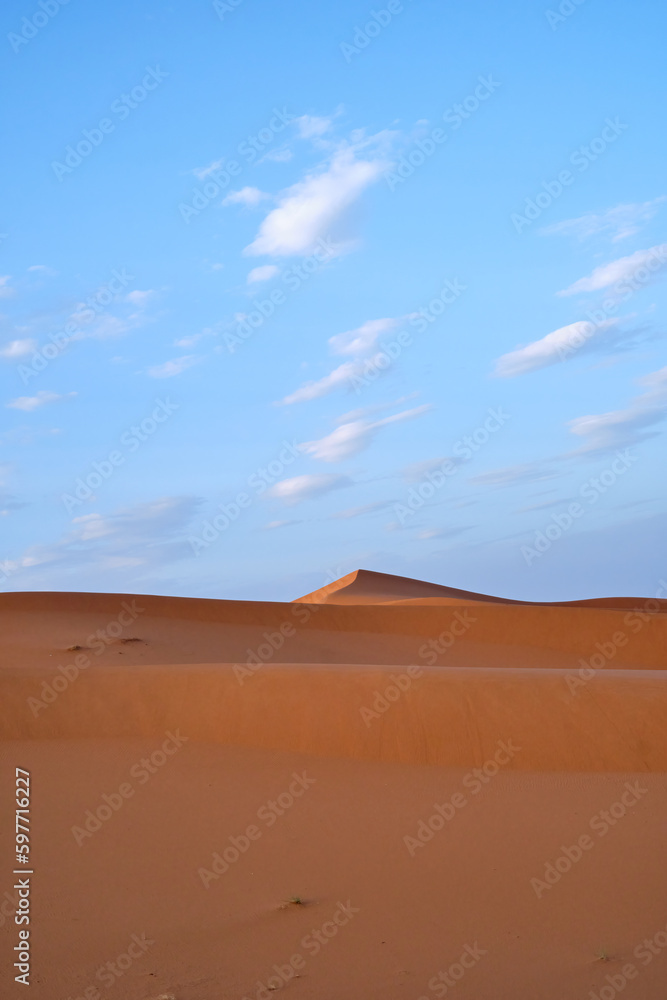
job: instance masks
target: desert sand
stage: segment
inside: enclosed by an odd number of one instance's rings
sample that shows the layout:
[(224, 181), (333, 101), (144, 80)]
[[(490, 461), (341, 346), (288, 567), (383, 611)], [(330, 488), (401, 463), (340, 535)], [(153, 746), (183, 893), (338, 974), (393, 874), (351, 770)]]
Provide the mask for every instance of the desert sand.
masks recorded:
[[(644, 1000), (663, 1000), (667, 963), (667, 874), (662, 858), (667, 816), (667, 600), (625, 597), (551, 604), (523, 603), (360, 570), (311, 594), (281, 603), (70, 593), (12, 593), (1, 596), (1, 790), (6, 807), (0, 835), (2, 996), (54, 1000), (172, 1000), (264, 1000), (275, 993), (316, 1000), (419, 1000), (445, 996), (475, 1000), (610, 1000), (619, 993)], [(16, 767), (30, 772), (30, 988), (15, 980), (17, 883), (13, 810)]]

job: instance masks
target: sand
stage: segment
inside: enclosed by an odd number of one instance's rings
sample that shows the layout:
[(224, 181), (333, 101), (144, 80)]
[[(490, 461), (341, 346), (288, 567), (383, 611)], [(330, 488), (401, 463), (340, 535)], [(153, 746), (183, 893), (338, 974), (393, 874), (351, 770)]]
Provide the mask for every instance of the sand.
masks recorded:
[(7, 807), (0, 831), (2, 998), (26, 995), (11, 966), (19, 928), (14, 922), (14, 768), (31, 773), (30, 994), (38, 1000), (258, 998), (264, 1000), (278, 991), (319, 1000), (417, 1000), (447, 995), (478, 1000), (571, 1000), (617, 995), (662, 1000), (667, 969), (667, 875), (661, 862), (667, 813), (666, 664), (667, 602), (625, 597), (546, 605), (515, 602), (362, 570), (307, 596), (283, 604), (66, 593), (5, 594), (1, 598), (0, 788)]

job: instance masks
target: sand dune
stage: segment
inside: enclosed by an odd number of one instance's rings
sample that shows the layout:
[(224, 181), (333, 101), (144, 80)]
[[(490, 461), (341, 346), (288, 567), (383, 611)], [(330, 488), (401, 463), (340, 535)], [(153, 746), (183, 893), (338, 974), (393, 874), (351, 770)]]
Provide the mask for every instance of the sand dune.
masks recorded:
[(361, 570), (357, 570), (317, 590), (297, 599), (298, 602), (311, 603), (344, 604), (378, 604), (389, 603), (399, 600), (421, 600), (428, 598), (466, 602), (477, 601), (506, 603), (520, 603), (411, 579), (393, 575)]
[[(447, 995), (487, 1000), (522, 997), (569, 1000), (618, 985), (632, 962), (638, 971), (626, 994), (661, 999), (666, 955), (642, 959), (641, 942), (665, 930), (667, 877), (657, 863), (667, 817), (667, 601), (626, 598), (546, 604), (511, 601), (387, 575), (360, 571), (286, 604), (90, 594), (7, 594), (0, 597), (2, 788), (13, 787), (15, 766), (32, 771), (34, 878), (32, 995), (39, 1000), (110, 997), (194, 1000), (222, 997), (266, 998), (280, 987), (300, 997), (416, 1000)], [(6, 957), (15, 943), (10, 874), (0, 909), (0, 941)], [(2, 857), (13, 857), (13, 828), (0, 833)], [(130, 964), (124, 972), (112, 962), (127, 952)], [(22, 995), (10, 976), (7, 996)]]
[[(298, 602), (323, 604), (391, 604), (408, 603), (431, 604), (454, 604), (480, 602), (508, 605), (556, 607), (599, 607), (630, 610), (642, 605), (642, 601), (632, 597), (604, 598), (542, 604), (538, 602), (525, 602), (480, 594), (393, 575), (363, 570), (357, 570), (337, 580), (326, 586), (297, 599)], [(667, 610), (667, 600), (654, 600), (650, 603), (654, 610)]]

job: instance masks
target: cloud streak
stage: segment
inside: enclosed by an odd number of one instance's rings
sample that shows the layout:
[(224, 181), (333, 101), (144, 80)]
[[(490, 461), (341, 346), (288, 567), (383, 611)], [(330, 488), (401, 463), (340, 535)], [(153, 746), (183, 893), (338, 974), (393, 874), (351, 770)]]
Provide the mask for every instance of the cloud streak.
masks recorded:
[(383, 318), (367, 321), (357, 328), (338, 334), (330, 338), (328, 342), (334, 353), (341, 355), (352, 355), (357, 356), (366, 354), (374, 350), (381, 336), (394, 330), (403, 322), (403, 318)]
[(656, 214), (660, 205), (667, 200), (667, 196), (661, 196), (655, 199), (641, 203), (622, 204), (598, 213), (587, 213), (582, 216), (557, 223), (540, 230), (544, 235), (571, 235), (577, 238), (580, 242), (595, 236), (602, 235), (610, 236), (613, 242), (619, 242), (638, 233), (643, 223), (650, 221)]
[(320, 461), (337, 462), (352, 457), (368, 447), (378, 430), (390, 424), (419, 417), (431, 409), (428, 404), (372, 422), (362, 419), (341, 424), (330, 434), (320, 439), (303, 443), (300, 447), (305, 453)]
[(603, 290), (617, 283), (621, 283), (638, 276), (638, 272), (644, 269), (655, 272), (665, 265), (667, 261), (667, 244), (661, 244), (643, 250), (639, 250), (632, 254), (618, 259), (594, 269), (591, 274), (575, 282), (567, 288), (556, 293), (560, 296), (569, 296), (582, 292), (586, 293)]
[(348, 385), (353, 377), (362, 374), (366, 363), (359, 361), (349, 361), (342, 364), (321, 379), (307, 382), (294, 392), (283, 398), (282, 405), (288, 405), (320, 398), (341, 387)]
[(201, 359), (197, 356), (193, 355), (186, 355), (170, 360), (159, 365), (152, 366), (146, 371), (150, 378), (166, 378), (178, 376), (183, 372), (197, 363)]
[(667, 366), (638, 379), (639, 384), (645, 387), (645, 391), (634, 398), (626, 408), (601, 414), (583, 416), (569, 422), (571, 432), (586, 440), (586, 444), (574, 454), (599, 454), (635, 445), (658, 435), (659, 431), (649, 429), (662, 422), (667, 415)]
[(267, 495), (281, 500), (287, 505), (291, 506), (310, 499), (327, 494), (332, 491), (353, 485), (353, 481), (346, 475), (324, 474), (317, 475), (306, 474), (278, 482), (269, 489)]
[(610, 318), (597, 323), (586, 321), (579, 321), (557, 329), (540, 339), (506, 354), (497, 360), (494, 374), (499, 377), (513, 377), (543, 368), (560, 362), (580, 347), (586, 347), (589, 351), (605, 345), (607, 332), (618, 324), (618, 318)]
[(44, 405), (76, 396), (76, 392), (72, 392), (63, 395), (50, 391), (43, 390), (38, 392), (33, 397), (23, 396), (7, 403), (6, 407), (20, 410), (24, 412), (31, 412)]
[(226, 196), (222, 202), (223, 206), (227, 206), (235, 204), (241, 204), (247, 207), (255, 207), (263, 201), (271, 198), (271, 196), (257, 188), (250, 186), (246, 186), (239, 190), (231, 192)]

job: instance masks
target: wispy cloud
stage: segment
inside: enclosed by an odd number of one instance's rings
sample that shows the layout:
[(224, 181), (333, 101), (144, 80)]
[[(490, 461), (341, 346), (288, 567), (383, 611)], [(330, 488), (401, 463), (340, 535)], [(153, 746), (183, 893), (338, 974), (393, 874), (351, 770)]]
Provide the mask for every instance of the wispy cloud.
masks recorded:
[(167, 497), (123, 509), (107, 516), (96, 513), (85, 514), (73, 519), (71, 528), (55, 544), (32, 546), (21, 557), (3, 562), (4, 572), (30, 571), (39, 580), (55, 585), (62, 582), (63, 573), (74, 573), (78, 582), (85, 573), (110, 570), (129, 571), (160, 566), (192, 554), (191, 546), (181, 537), (201, 502), (196, 497)]
[(203, 180), (210, 175), (219, 171), (223, 166), (225, 161), (223, 157), (221, 159), (214, 161), (206, 167), (199, 168), (195, 168), (191, 171), (199, 180)]
[(408, 483), (415, 483), (420, 481), (436, 470), (441, 469), (445, 462), (450, 462), (457, 466), (465, 460), (461, 458), (443, 457), (439, 457), (412, 463), (401, 470), (400, 474), (404, 481)]
[(357, 454), (367, 447), (379, 429), (390, 424), (419, 417), (431, 409), (430, 405), (425, 405), (390, 416), (374, 422), (363, 420), (359, 420), (339, 425), (333, 432), (320, 439), (303, 443), (300, 447), (304, 452), (311, 455), (315, 459), (327, 462), (337, 462)]
[(267, 151), (259, 162), (261, 163), (265, 160), (276, 162), (289, 162), (293, 157), (292, 151), (287, 144), (276, 148), (272, 148)]
[(293, 505), (328, 493), (332, 491), (353, 485), (353, 481), (348, 476), (331, 474), (310, 475), (306, 474), (281, 481), (272, 486), (268, 491), (269, 496), (280, 499), (287, 505)]
[(33, 353), (37, 348), (37, 343), (33, 338), (11, 340), (12, 341), (0, 348), (0, 357), (9, 360), (15, 360)]
[(272, 198), (269, 194), (255, 187), (250, 186), (246, 186), (239, 190), (231, 192), (224, 199), (222, 203), (225, 206), (236, 204), (241, 204), (250, 207), (255, 207), (263, 201)]
[(134, 290), (128, 293), (125, 297), (126, 301), (139, 308), (145, 308), (148, 304), (157, 294), (154, 290), (149, 289), (147, 290)]
[(197, 363), (201, 359), (195, 355), (186, 355), (168, 361), (162, 364), (148, 368), (147, 374), (152, 378), (167, 378), (179, 375), (184, 371)]
[(649, 429), (664, 420), (667, 415), (667, 366), (637, 380), (644, 387), (644, 391), (633, 399), (626, 408), (597, 415), (582, 416), (569, 423), (570, 431), (586, 440), (586, 444), (575, 453), (579, 454), (602, 453), (638, 444), (647, 439), (655, 436), (660, 432)]
[(247, 279), (247, 285), (268, 281), (277, 276), (280, 272), (280, 268), (275, 265), (264, 265), (252, 269), (248, 274)]
[(345, 145), (336, 150), (322, 169), (311, 173), (288, 189), (280, 196), (277, 206), (265, 218), (255, 239), (243, 252), (249, 255), (289, 256), (309, 254), (315, 247), (319, 239), (327, 237), (340, 216), (356, 201), (367, 187), (381, 177), (388, 164), (386, 156), (378, 152), (360, 156), (361, 149), (370, 145), (370, 141), (354, 146)]
[(295, 119), (294, 125), (296, 125), (300, 138), (311, 138), (321, 136), (330, 130), (332, 125), (332, 119), (324, 116), (319, 116), (303, 115)]
[(508, 487), (546, 480), (554, 478), (557, 474), (545, 468), (541, 462), (519, 464), (490, 471), (468, 479), (470, 483), (477, 486), (487, 486)]
[(283, 398), (282, 403), (286, 405), (307, 401), (322, 397), (338, 388), (348, 385), (352, 378), (361, 374), (364, 369), (364, 363), (360, 361), (345, 362), (321, 379), (307, 382), (294, 392)]
[(364, 418), (368, 416), (394, 408), (416, 398), (420, 395), (419, 390), (390, 401), (370, 405), (346, 412), (340, 416), (335, 418), (335, 423), (344, 423)]
[(0, 516), (6, 516), (10, 515), (12, 511), (22, 509), (29, 506), (28, 502), (20, 500), (13, 494), (0, 490)]
[(14, 289), (8, 284), (11, 280), (11, 275), (0, 276), (0, 298), (4, 298), (12, 296), (14, 293)]
[(564, 498), (560, 498), (555, 500), (538, 503), (518, 508), (513, 512), (517, 514), (534, 512), (540, 510), (549, 509), (557, 506), (561, 507), (568, 502), (570, 498)]
[(403, 322), (403, 318), (384, 318), (367, 321), (357, 328), (341, 333), (329, 338), (329, 343), (334, 353), (344, 355), (362, 355), (374, 350), (380, 337), (385, 334), (394, 330)]
[(667, 196), (661, 196), (655, 199), (641, 203), (621, 204), (599, 213), (587, 213), (580, 217), (563, 221), (543, 228), (541, 232), (547, 235), (572, 235), (580, 241), (599, 235), (610, 236), (614, 243), (638, 234), (643, 224), (651, 220), (656, 214), (661, 204), (667, 200)]
[(590, 292), (602, 290), (618, 282), (622, 282), (635, 276), (639, 270), (648, 266), (652, 271), (656, 271), (667, 262), (667, 243), (641, 250), (596, 268), (590, 275), (580, 279), (567, 288), (557, 293), (560, 296), (568, 296), (582, 292)]
[(339, 511), (330, 515), (330, 519), (351, 519), (364, 516), (384, 510), (390, 505), (390, 501), (381, 501)]
[(618, 318), (610, 318), (595, 324), (589, 321), (580, 321), (561, 327), (542, 338), (502, 356), (496, 362), (495, 374), (500, 377), (513, 377), (553, 365), (575, 353), (575, 348), (591, 351), (599, 348), (608, 340), (607, 332), (619, 323)]
[(33, 396), (23, 396), (7, 403), (6, 407), (17, 409), (26, 412), (31, 412), (40, 407), (49, 403), (60, 401), (76, 396), (77, 392), (71, 392), (67, 394), (60, 394), (49, 391), (43, 390), (38, 392)]
[[(305, 382), (301, 387), (281, 400), (284, 405), (307, 401), (322, 397), (343, 386), (351, 388), (353, 384), (352, 379), (361, 377), (370, 370), (379, 373), (386, 371), (386, 356), (380, 352), (371, 356), (364, 356), (380, 334), (380, 328), (376, 327), (373, 331), (369, 331), (363, 335), (353, 336), (359, 331), (350, 331), (350, 349), (337, 352), (361, 355), (357, 360), (344, 362), (322, 378)], [(349, 414), (350, 419), (370, 412), (388, 408), (411, 397), (409, 396), (394, 402), (361, 409)], [(386, 324), (383, 329), (389, 329), (388, 324), (399, 323), (399, 320), (377, 320), (365, 325), (358, 330), (362, 330), (371, 323)], [(334, 336), (330, 342), (338, 339)], [(348, 335), (342, 334), (337, 336), (343, 337)]]
[(54, 269), (46, 265), (32, 265), (27, 268), (27, 272), (39, 272), (51, 277), (56, 276), (58, 272)]

